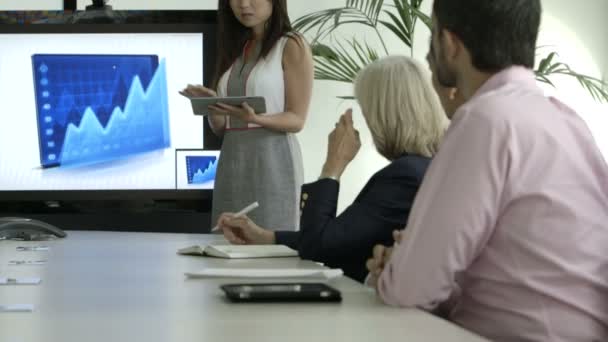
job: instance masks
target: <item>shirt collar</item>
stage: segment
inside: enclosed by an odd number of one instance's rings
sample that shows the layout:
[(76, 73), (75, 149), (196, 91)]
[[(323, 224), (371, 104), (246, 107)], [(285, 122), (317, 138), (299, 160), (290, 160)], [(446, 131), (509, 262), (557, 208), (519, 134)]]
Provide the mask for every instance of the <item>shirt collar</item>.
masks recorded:
[(479, 88), (471, 99), (471, 100), (491, 91), (498, 89), (507, 84), (517, 83), (527, 87), (536, 87), (536, 81), (534, 72), (531, 70), (522, 66), (512, 66), (497, 73), (489, 79)]

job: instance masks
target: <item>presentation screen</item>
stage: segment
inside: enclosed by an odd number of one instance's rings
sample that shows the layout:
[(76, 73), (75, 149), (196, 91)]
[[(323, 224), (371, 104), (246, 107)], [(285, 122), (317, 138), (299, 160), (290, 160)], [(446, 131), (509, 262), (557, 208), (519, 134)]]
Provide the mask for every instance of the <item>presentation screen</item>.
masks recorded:
[[(157, 27), (149, 32), (89, 32), (78, 32), (78, 24), (72, 32), (48, 33), (0, 33), (0, 151), (0, 191), (103, 190), (154, 190), (211, 189), (213, 184), (209, 164), (201, 166), (206, 147), (203, 117), (194, 115), (189, 101), (177, 92), (188, 84), (204, 84), (205, 48), (206, 32), (180, 32), (170, 25), (166, 25), (166, 32)], [(184, 151), (195, 151), (191, 157)], [(217, 151), (209, 156), (217, 158)]]

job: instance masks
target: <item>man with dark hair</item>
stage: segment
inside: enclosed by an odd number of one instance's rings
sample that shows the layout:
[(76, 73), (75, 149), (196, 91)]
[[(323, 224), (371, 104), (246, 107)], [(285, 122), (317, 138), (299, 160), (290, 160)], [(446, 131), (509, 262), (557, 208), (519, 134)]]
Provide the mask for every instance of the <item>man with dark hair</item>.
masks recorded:
[(536, 83), (532, 68), (541, 15), (541, 0), (435, 0), (431, 46), (428, 57), (435, 83), (445, 87), (455, 87), (464, 102), (454, 113), (448, 111), (452, 122), (438, 153), (432, 162), (417, 196), (405, 231), (397, 236), (397, 244), (392, 249), (377, 245), (367, 265), (370, 271), (368, 282), (376, 287), (381, 298), (390, 305), (442, 311), (451, 320), (494, 341), (608, 341), (608, 167), (585, 124), (577, 114), (556, 99), (546, 97)]
[(482, 1), (463, 1), (439, 0), (434, 2), (434, 13), (437, 33), (448, 31), (457, 36), (466, 47), (470, 54), (473, 66), (478, 70), (491, 73), (498, 72), (510, 66), (518, 65), (532, 69), (534, 64), (536, 44), (541, 18), (541, 5), (540, 0)]

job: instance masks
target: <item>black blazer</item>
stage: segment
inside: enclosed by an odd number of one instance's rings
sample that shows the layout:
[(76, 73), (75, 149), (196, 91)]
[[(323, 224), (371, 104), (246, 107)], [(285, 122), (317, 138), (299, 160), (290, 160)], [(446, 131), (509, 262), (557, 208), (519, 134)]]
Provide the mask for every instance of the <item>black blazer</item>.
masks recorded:
[(426, 170), (431, 160), (425, 157), (410, 155), (406, 155), (399, 158), (372, 176), (355, 200), (342, 214), (336, 217), (339, 183), (331, 179), (322, 179), (302, 186), (301, 197), (302, 212), (300, 220), (300, 231), (296, 232), (276, 231), (276, 243), (285, 245), (298, 250), (301, 257), (323, 263), (329, 267), (343, 269), (346, 275), (362, 283), (368, 273), (365, 264), (376, 244), (393, 245), (392, 230), (403, 229), (406, 225), (413, 202)]

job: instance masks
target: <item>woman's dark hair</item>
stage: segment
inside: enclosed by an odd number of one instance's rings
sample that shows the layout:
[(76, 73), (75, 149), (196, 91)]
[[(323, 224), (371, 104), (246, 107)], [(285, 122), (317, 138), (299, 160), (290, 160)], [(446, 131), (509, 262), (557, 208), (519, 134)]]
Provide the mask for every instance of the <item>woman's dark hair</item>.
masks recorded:
[(518, 65), (533, 69), (535, 62), (536, 44), (541, 18), (541, 0), (434, 0), (433, 11), (437, 20), (439, 30), (446, 29), (457, 35), (462, 41), (471, 54), (473, 64), (477, 69), (487, 72), (496, 72), (511, 66)]
[[(217, 47), (218, 55), (214, 80), (212, 86), (215, 90), (220, 78), (230, 67), (234, 62), (242, 53), (246, 42), (253, 37), (251, 29), (241, 24), (233, 12), (230, 5), (230, 0), (218, 0), (218, 31)], [(269, 53), (280, 38), (293, 30), (287, 11), (287, 5), (286, 0), (269, 0), (272, 4), (272, 14), (266, 24), (266, 31), (262, 43), (260, 58), (265, 58)]]

